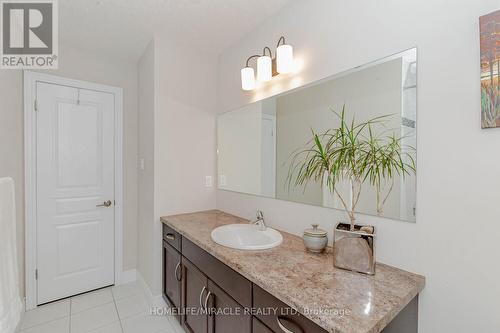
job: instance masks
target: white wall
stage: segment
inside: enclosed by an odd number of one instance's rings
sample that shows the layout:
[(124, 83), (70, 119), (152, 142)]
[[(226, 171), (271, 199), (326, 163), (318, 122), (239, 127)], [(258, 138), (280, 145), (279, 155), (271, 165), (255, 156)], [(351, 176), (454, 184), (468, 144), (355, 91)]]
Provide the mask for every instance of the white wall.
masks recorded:
[(157, 178), (156, 183), (158, 187), (157, 198), (157, 217), (161, 216), (211, 208), (215, 208), (215, 188), (205, 188), (205, 175), (215, 177), (216, 158), (214, 153), (216, 128), (215, 124), (216, 74), (216, 57), (193, 49), (185, 49), (171, 43), (168, 39), (157, 36), (155, 40), (155, 54), (156, 60), (155, 72), (157, 76), (156, 88), (156, 111), (155, 134)]
[(154, 161), (155, 161), (154, 151), (155, 123), (155, 46), (153, 40), (148, 46), (139, 61), (138, 68), (138, 158), (144, 160), (144, 170), (139, 169), (138, 178), (138, 228), (137, 232), (138, 246), (138, 254), (137, 269), (148, 284), (152, 284), (154, 280), (154, 273), (152, 256), (153, 250), (154, 229), (155, 175)]
[[(124, 248), (123, 267), (125, 271), (136, 267), (137, 239), (136, 234), (137, 230), (137, 116), (137, 73), (136, 64), (112, 59), (106, 59), (92, 53), (88, 53), (73, 49), (68, 49), (61, 45), (60, 50), (58, 70), (42, 71), (50, 74), (115, 86), (123, 88), (124, 104), (124, 117), (123, 121), (124, 143), (123, 161), (124, 165)], [(24, 128), (22, 90), (23, 84), (21, 70), (0, 70), (0, 177), (10, 176), (14, 178), (16, 184), (17, 224), (17, 236), (21, 285), (21, 290), (24, 295), (24, 176)]]
[[(498, 299), (500, 299), (498, 252), (500, 204), (500, 179), (498, 175), (500, 130), (480, 130), (479, 40), (478, 17), (499, 8), (498, 0), (416, 1), (405, 0), (375, 1), (316, 0), (294, 2), (264, 23), (256, 30), (222, 53), (219, 58), (217, 110), (223, 112), (283, 91), (412, 47), (418, 46), (418, 161), (417, 224), (360, 215), (360, 222), (375, 224), (378, 229), (378, 260), (422, 274), (427, 277), (427, 285), (420, 298), (419, 331), (423, 333), (499, 332)], [(222, 191), (217, 191), (217, 208), (246, 217), (253, 217), (255, 209), (262, 209), (271, 225), (298, 234), (311, 223), (318, 222), (330, 231), (342, 215), (334, 210)], [(246, 93), (240, 90), (239, 72), (247, 56), (259, 50), (265, 45), (274, 45), (282, 33), (294, 47), (297, 59), (303, 62), (302, 71), (294, 76), (279, 79), (253, 93)]]
[[(141, 107), (147, 106), (148, 120), (140, 126), (140, 155), (149, 155), (148, 160), (153, 159), (153, 169), (147, 170), (148, 182), (153, 182), (146, 191), (149, 201), (153, 192), (153, 206), (140, 203), (141, 224), (144, 228), (139, 235), (139, 271), (144, 278), (154, 296), (161, 295), (162, 226), (159, 220), (161, 216), (215, 208), (215, 187), (205, 187), (205, 177), (210, 175), (215, 182), (215, 171), (216, 157), (214, 153), (215, 139), (216, 57), (198, 50), (181, 48), (160, 35), (154, 38), (154, 47), (150, 45), (141, 61), (139, 94), (150, 101), (140, 100)], [(143, 93), (145, 89), (153, 89), (150, 85), (154, 75), (154, 96)], [(152, 103), (154, 99), (154, 119), (150, 120)], [(151, 220), (149, 214), (153, 212), (155, 217)], [(154, 136), (150, 136), (154, 128)]]
[(7, 70), (0, 70), (0, 178), (7, 177), (12, 177), (15, 182), (16, 199), (17, 239), (17, 247), (20, 281), (21, 294), (24, 295), (24, 201), (24, 142), (23, 135), (24, 121), (23, 112), (22, 73), (19, 71)]

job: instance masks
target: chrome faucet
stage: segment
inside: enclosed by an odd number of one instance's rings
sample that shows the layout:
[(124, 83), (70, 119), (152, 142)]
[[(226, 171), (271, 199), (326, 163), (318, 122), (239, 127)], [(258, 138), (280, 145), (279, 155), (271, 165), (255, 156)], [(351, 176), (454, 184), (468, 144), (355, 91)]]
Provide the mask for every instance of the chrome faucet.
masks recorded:
[(252, 224), (257, 226), (259, 231), (264, 231), (266, 230), (266, 226), (264, 218), (264, 215), (262, 211), (258, 210), (256, 214), (256, 220), (249, 222)]

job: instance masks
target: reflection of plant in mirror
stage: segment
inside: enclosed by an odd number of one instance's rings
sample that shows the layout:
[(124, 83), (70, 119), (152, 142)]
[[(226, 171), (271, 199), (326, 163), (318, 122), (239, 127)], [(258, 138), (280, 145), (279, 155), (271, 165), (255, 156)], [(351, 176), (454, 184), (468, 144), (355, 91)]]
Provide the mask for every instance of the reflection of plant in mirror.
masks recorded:
[[(394, 186), (395, 175), (403, 177), (415, 173), (415, 165), (414, 156), (415, 148), (410, 146), (403, 146), (401, 143), (403, 137), (397, 137), (394, 132), (389, 136), (383, 137), (377, 136), (373, 134), (372, 124), (368, 124), (368, 135), (366, 138), (366, 145), (367, 149), (366, 154), (367, 164), (366, 162), (365, 176), (371, 185), (375, 186), (377, 195), (377, 214), (382, 215), (384, 206), (392, 191)], [(383, 185), (389, 182), (389, 188), (384, 195), (383, 191)]]
[[(360, 198), (363, 184), (367, 182), (376, 188), (377, 194), (377, 211), (380, 215), (383, 211), (383, 206), (393, 189), (395, 175), (403, 177), (415, 173), (415, 161), (410, 151), (414, 151), (414, 147), (402, 147), (402, 138), (393, 134), (384, 136), (385, 130), (380, 133), (375, 133), (375, 128), (381, 128), (387, 122), (389, 115), (377, 117), (364, 122), (356, 123), (354, 117), (350, 123), (346, 121), (344, 105), (341, 114), (335, 113), (341, 122), (337, 128), (330, 129), (321, 134), (312, 131), (313, 138), (306, 144), (306, 148), (295, 153), (292, 159), (287, 178), (288, 189), (292, 185), (304, 187), (311, 181), (326, 184), (331, 193), (338, 196), (350, 220), (352, 230), (354, 230), (355, 220), (355, 210)], [(346, 198), (336, 186), (342, 179), (350, 182), (350, 197)], [(389, 190), (383, 195), (383, 185), (387, 182), (391, 183)]]

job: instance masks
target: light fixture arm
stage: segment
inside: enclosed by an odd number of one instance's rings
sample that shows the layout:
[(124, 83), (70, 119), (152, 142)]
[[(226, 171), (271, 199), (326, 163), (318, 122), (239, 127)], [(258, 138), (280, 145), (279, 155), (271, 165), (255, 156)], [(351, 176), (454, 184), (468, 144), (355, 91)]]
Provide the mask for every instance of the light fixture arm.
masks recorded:
[(267, 55), (266, 54), (266, 49), (269, 53), (270, 58), (273, 58), (272, 52), (270, 48), (266, 46), (266, 47), (263, 48), (263, 56)]
[(280, 45), (284, 45), (286, 44), (285, 37), (283, 36), (281, 36), (278, 41), (277, 46), (278, 48)]
[[(272, 52), (270, 48), (266, 46), (266, 47), (263, 48), (263, 54), (261, 55), (265, 56), (267, 50), (269, 53), (269, 55), (272, 59), (273, 57)], [(278, 41), (277, 46), (278, 48), (280, 45), (284, 45), (286, 44), (285, 37), (283, 36), (281, 36)], [(246, 61), (246, 67), (249, 67), (249, 62), (251, 59), (260, 57), (260, 55), (253, 55), (249, 57), (248, 57)]]
[(246, 67), (249, 67), (249, 62), (251, 59), (260, 57), (260, 55), (253, 55), (249, 57), (248, 58), (246, 61)]

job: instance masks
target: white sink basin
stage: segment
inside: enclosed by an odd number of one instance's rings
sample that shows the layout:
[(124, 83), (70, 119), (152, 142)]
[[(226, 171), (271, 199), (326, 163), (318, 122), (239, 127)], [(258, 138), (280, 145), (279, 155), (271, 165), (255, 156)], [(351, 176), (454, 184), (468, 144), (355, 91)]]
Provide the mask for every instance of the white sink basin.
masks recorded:
[(261, 250), (273, 248), (281, 244), (283, 239), (281, 234), (277, 231), (268, 227), (267, 227), (265, 231), (259, 231), (257, 225), (245, 224), (232, 224), (226, 225), (217, 228), (212, 231), (211, 236), (212, 240), (221, 245), (224, 246), (236, 249), (247, 250)]

